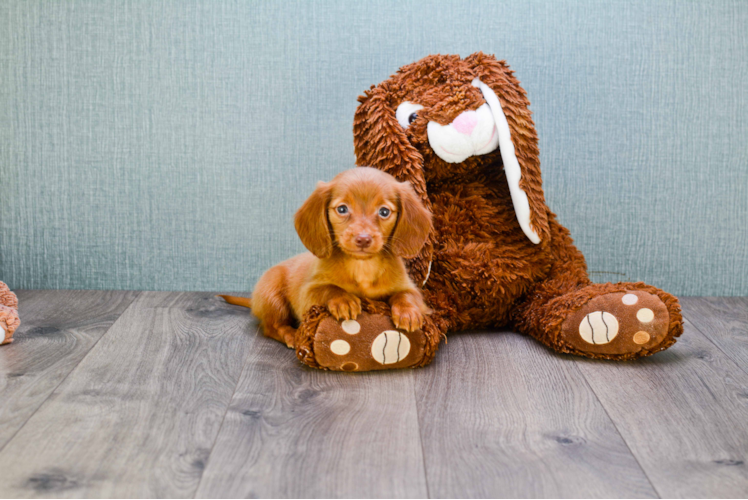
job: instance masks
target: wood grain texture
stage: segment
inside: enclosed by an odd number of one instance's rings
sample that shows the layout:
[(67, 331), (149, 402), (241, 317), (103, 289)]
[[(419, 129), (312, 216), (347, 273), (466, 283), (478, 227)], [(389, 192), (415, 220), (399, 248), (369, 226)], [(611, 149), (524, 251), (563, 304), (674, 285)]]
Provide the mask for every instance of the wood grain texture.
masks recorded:
[(0, 497), (654, 497), (745, 497), (748, 493), (748, 378), (745, 368), (746, 299), (683, 299), (686, 332), (672, 349), (649, 358), (625, 363), (594, 361), (559, 355), (520, 335), (502, 332), (453, 334), (430, 367), (417, 370), (355, 374), (317, 371), (300, 366), (292, 351), (258, 335), (247, 309), (230, 306), (206, 293), (179, 293), (76, 291), (19, 292), (23, 324), (13, 345), (0, 348), (0, 436), (6, 444), (0, 451)]
[(143, 292), (47, 401), (0, 453), (0, 470), (4, 471), (0, 496), (21, 497), (186, 497), (194, 493), (254, 337), (247, 311), (226, 305), (209, 294)]
[(541, 346), (530, 338), (511, 333), (492, 332), (452, 335), (431, 366), (417, 373), (417, 399), (429, 490), (432, 497), (652, 497), (656, 493), (570, 357), (563, 357)]
[(616, 363), (580, 359), (576, 361), (583, 373), (661, 497), (665, 498), (716, 497), (746, 497), (748, 491), (748, 375), (696, 330), (690, 322), (686, 320), (684, 333), (672, 348), (651, 357), (624, 363)]
[(683, 307), (683, 314), (693, 325), (744, 371), (748, 374), (748, 297), (687, 297), (680, 299)]
[(320, 371), (301, 366), (290, 351), (280, 350), (276, 342), (261, 342), (253, 349), (197, 493), (196, 497), (276, 497), (280, 498), (313, 497), (357, 498), (362, 497), (426, 497), (427, 493), (414, 397), (413, 370), (365, 373), (344, 373)]
[(83, 291), (18, 291), (21, 325), (15, 333), (13, 344), (0, 347), (0, 451), (24, 424), (77, 365), (115, 321), (137, 296), (139, 292)]

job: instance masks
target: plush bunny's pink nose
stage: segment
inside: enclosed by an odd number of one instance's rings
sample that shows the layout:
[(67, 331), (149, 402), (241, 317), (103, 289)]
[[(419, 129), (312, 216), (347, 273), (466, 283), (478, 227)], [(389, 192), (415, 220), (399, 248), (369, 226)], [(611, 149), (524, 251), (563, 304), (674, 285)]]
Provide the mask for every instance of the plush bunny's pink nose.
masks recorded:
[(467, 111), (462, 113), (452, 122), (452, 126), (459, 132), (466, 135), (470, 135), (474, 129), (478, 122), (477, 115), (476, 111)]

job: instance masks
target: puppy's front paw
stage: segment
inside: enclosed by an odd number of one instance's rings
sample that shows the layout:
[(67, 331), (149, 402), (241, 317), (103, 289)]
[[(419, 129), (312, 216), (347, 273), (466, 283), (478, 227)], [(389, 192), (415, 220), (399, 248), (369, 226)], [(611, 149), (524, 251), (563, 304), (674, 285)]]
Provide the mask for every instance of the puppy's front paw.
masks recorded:
[(409, 305), (405, 306), (395, 304), (391, 308), (393, 322), (397, 328), (412, 332), (421, 329), (423, 325), (423, 315), (418, 307)]
[(350, 294), (346, 294), (335, 297), (327, 302), (327, 307), (331, 315), (338, 320), (355, 320), (362, 311), (361, 302), (359, 298)]

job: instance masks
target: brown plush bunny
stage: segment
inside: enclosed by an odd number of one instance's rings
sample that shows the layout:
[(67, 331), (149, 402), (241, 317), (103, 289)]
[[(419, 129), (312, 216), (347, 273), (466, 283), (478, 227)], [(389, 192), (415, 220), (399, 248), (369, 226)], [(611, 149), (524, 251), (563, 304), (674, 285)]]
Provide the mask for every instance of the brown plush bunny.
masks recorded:
[[(509, 326), (558, 351), (590, 357), (622, 360), (651, 355), (672, 345), (683, 330), (679, 303), (673, 295), (643, 283), (592, 284), (588, 277), (584, 257), (574, 246), (567, 229), (560, 225), (545, 203), (542, 187), (537, 136), (525, 92), (504, 62), (479, 52), (463, 59), (458, 56), (430, 56), (400, 69), (397, 73), (362, 96), (354, 118), (354, 142), (358, 165), (375, 167), (411, 184), (433, 214), (434, 229), (421, 253), (409, 262), (411, 277), (422, 286), (427, 303), (434, 311), (423, 332), (408, 339), (414, 356), (397, 352), (398, 366), (420, 366), (432, 360), (441, 335), (449, 331)], [(297, 353), (301, 360), (312, 366), (337, 369), (339, 364), (318, 365), (319, 353), (335, 338), (346, 334), (319, 308), (302, 324)], [(360, 320), (360, 330), (376, 330), (386, 323), (387, 308), (380, 308)], [(389, 359), (377, 353), (381, 343), (371, 346), (374, 359)]]
[(20, 319), (17, 312), (18, 306), (18, 301), (16, 295), (8, 288), (6, 284), (0, 281), (0, 345), (11, 343), (13, 340), (12, 335), (20, 324)]

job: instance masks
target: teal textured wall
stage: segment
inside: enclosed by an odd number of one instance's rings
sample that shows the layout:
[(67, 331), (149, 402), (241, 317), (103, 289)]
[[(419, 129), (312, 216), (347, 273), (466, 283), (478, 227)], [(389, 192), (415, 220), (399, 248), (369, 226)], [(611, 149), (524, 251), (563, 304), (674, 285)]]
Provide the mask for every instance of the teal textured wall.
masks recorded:
[(358, 94), (404, 65), (431, 53), (467, 54), (481, 50), (507, 60), (529, 93), (540, 138), (541, 157), (547, 201), (572, 233), (597, 281), (642, 280), (682, 295), (748, 295), (748, 2), (555, 1), (551, 2), (443, 1), (201, 1), (125, 0), (9, 1), (0, 4), (0, 278), (14, 288), (90, 288), (249, 291), (264, 268), (301, 250), (291, 216), (317, 182), (353, 165), (352, 120)]

